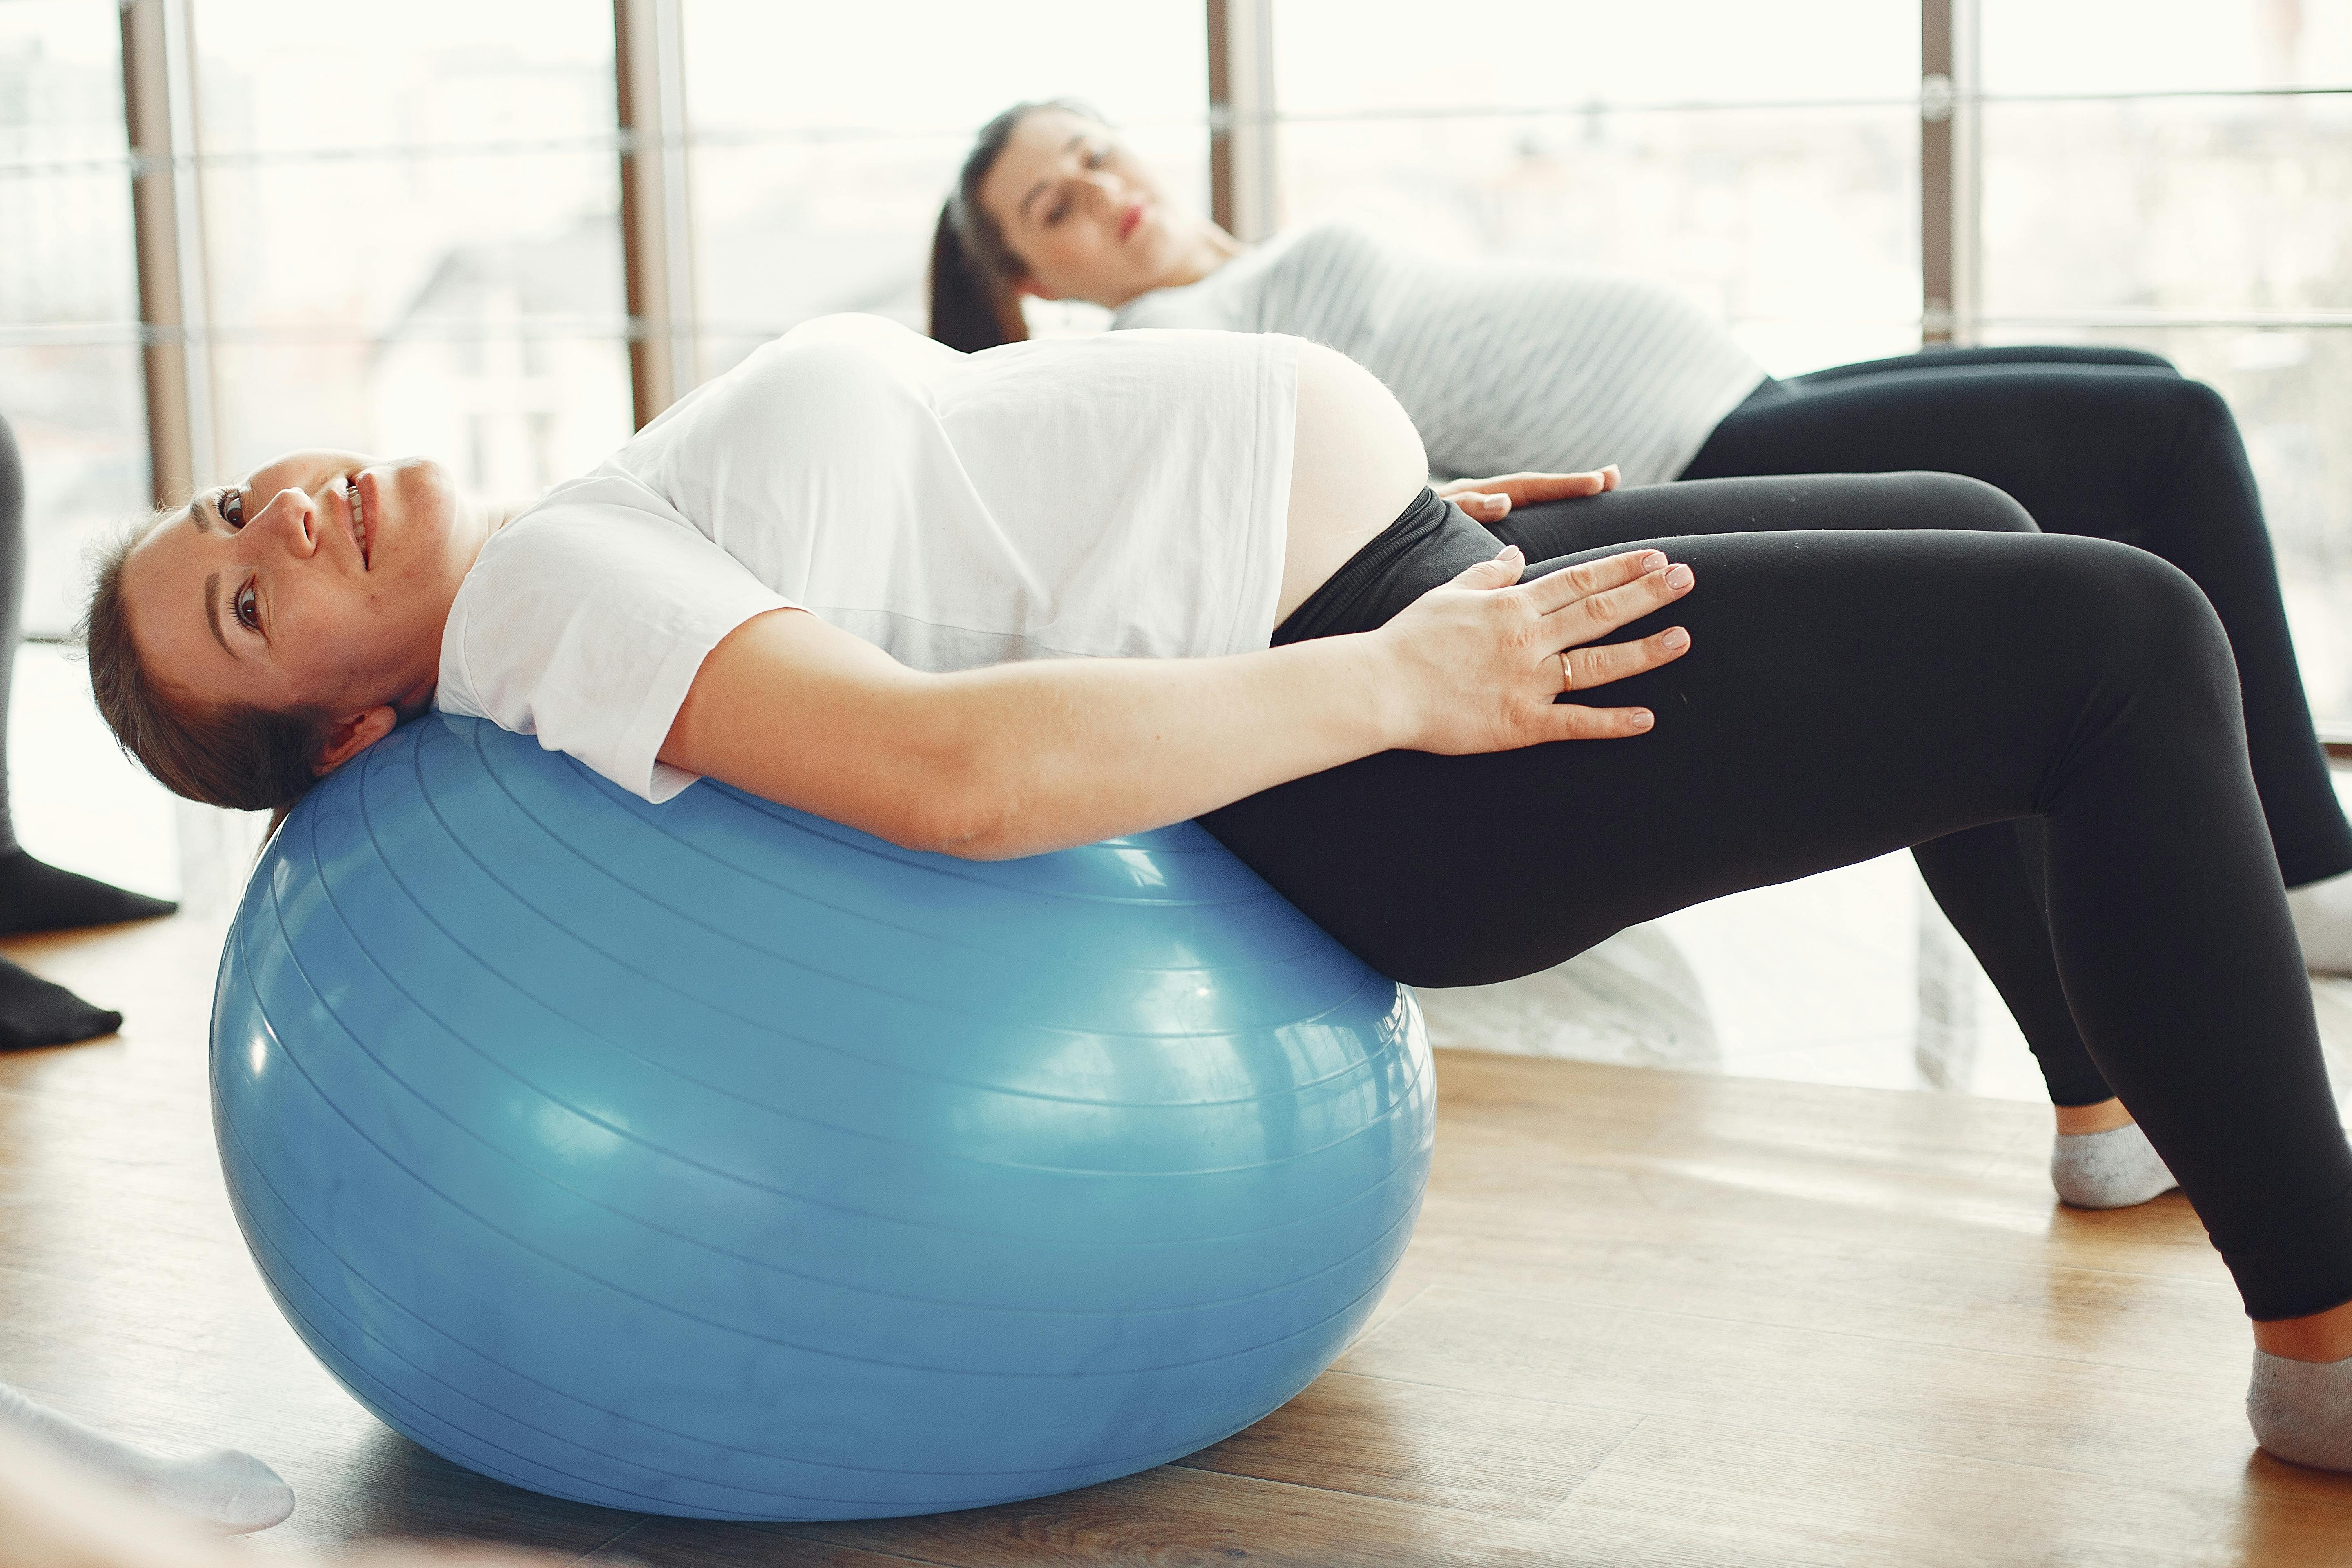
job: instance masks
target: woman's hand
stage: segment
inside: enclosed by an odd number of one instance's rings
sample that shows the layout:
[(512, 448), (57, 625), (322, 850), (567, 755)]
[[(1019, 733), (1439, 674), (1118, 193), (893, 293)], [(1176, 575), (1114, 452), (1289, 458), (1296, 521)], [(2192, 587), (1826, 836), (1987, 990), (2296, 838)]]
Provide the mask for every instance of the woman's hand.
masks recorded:
[(1625, 737), (1643, 733), (1654, 721), (1648, 709), (1593, 707), (1553, 700), (1564, 691), (1584, 691), (1670, 662), (1687, 651), (1689, 634), (1678, 626), (1637, 641), (1583, 646), (1681, 597), (1696, 581), (1690, 569), (1654, 551), (1636, 551), (1567, 567), (1524, 584), (1517, 584), (1525, 561), (1516, 545), (1423, 595), (1374, 634), (1389, 660), (1392, 688), (1402, 702), (1402, 747), (1451, 755), (1513, 749), (1551, 741)]
[(1438, 496), (1454, 501), (1474, 521), (1489, 526), (1506, 518), (1514, 506), (1597, 495), (1618, 488), (1622, 479), (1617, 466), (1612, 463), (1597, 471), (1568, 474), (1519, 473), (1486, 479), (1456, 480), (1437, 489)]

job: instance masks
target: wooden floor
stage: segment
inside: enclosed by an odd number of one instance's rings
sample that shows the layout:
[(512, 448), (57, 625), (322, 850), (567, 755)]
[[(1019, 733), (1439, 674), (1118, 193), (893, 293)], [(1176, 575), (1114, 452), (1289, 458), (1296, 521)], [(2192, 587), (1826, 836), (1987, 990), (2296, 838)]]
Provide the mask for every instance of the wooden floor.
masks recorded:
[(271, 1308), (230, 1222), (211, 1149), (202, 1057), (217, 925), (188, 918), (108, 934), (10, 942), (7, 953), (131, 1016), (121, 1038), (0, 1061), (0, 1376), (91, 1422), (164, 1450), (235, 1444), (268, 1458), (299, 1491), (299, 1511), (259, 1543), (335, 1543), (367, 1535), (458, 1535), (524, 1543), (593, 1563), (919, 1564), (1609, 1564), (2342, 1563), (2352, 1560), (2352, 1483), (2256, 1455), (2241, 1414), (2248, 1342), (2227, 1279), (2179, 1199), (2106, 1216), (2057, 1210), (2046, 1186), (2047, 1111), (2021, 1104), (1442, 1052), (1439, 1155), (1417, 1242), (1374, 1324), (1325, 1378), (1258, 1426), (1180, 1465), (1072, 1496), (972, 1513), (852, 1526), (715, 1526), (564, 1505), (471, 1477), (377, 1426), (317, 1367)]

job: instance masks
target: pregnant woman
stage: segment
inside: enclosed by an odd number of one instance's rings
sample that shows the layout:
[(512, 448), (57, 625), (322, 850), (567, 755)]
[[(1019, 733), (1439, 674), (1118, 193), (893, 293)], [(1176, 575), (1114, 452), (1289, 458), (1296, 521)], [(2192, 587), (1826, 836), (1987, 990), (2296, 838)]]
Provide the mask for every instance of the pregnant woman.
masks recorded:
[[(1426, 456), (1405, 413), (1375, 378), (1338, 353), (1279, 335), (1135, 331), (966, 356), (876, 318), (839, 317), (803, 326), (680, 402), (594, 470), (502, 524), (427, 461), (299, 451), (161, 518), (104, 566), (88, 623), (93, 689), (115, 732), (169, 786), (219, 805), (282, 807), (407, 718), (436, 707), (527, 733), (656, 803), (708, 776), (907, 845), (973, 858), (1030, 855), (1194, 816), (1351, 950), (1409, 984), (1489, 982), (1552, 966), (1623, 927), (1706, 899), (2021, 820), (2037, 825), (2047, 907), (2016, 940), (2044, 944), (2084, 1043), (2193, 1200), (2255, 1321), (2254, 1431), (2282, 1458), (2352, 1468), (2352, 1173), (2244, 742), (2229, 644), (2196, 585), (2154, 556), (2105, 541), (2042, 535), (1990, 486), (1947, 475), (1854, 476), (1651, 487), (1523, 510), (1524, 548), (1507, 548), (1425, 487)], [(1960, 854), (1944, 883), (1986, 876), (1991, 857)], [(1554, 524), (1576, 544), (1525, 572)]]
[[(1934, 470), (1974, 476), (2008, 492), (2044, 531), (2118, 540), (2158, 553), (2189, 574), (2220, 615), (2236, 657), (2253, 770), (2307, 963), (2317, 971), (2352, 971), (2352, 838), (2314, 735), (2254, 483), (2233, 419), (2219, 396), (2152, 355), (2116, 350), (2043, 348), (1954, 351), (1853, 365), (1783, 382), (1769, 377), (1719, 324), (1670, 290), (1645, 279), (1559, 267), (1447, 259), (1404, 252), (1340, 224), (1295, 229), (1251, 249), (1170, 199), (1159, 178), (1089, 110), (1060, 101), (1014, 106), (982, 131), (940, 219), (931, 265), (933, 335), (967, 352), (1023, 337), (1019, 296), (1084, 299), (1116, 310), (1115, 327), (1204, 327), (1296, 334), (1337, 348), (1377, 373), (1409, 409), (1439, 474), (1619, 468), (1629, 485), (1731, 476)], [(2070, 1131), (2097, 1132), (2123, 1115), (2074, 1035), (2042, 953), (2002, 942), (2035, 896), (2021, 881), (1948, 905), (2021, 1022)], [(1467, 490), (1454, 499), (1507, 541), (1508, 497)]]

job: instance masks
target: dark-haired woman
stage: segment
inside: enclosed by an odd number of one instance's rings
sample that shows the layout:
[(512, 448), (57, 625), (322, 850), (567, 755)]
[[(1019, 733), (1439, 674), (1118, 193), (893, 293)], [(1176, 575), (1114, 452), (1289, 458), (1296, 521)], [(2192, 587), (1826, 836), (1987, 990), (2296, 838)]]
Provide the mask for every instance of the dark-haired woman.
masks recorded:
[(835, 317), (803, 326), (680, 402), (596, 468), (503, 523), (425, 460), (298, 451), (161, 517), (103, 569), (89, 617), (92, 687), (115, 732), (169, 785), (228, 805), (278, 806), (428, 707), (492, 720), (659, 802), (706, 775), (907, 845), (977, 858), (1029, 855), (1195, 816), (1344, 944), (1406, 983), (1465, 984), (1546, 969), (1629, 924), (1720, 895), (1917, 845), (1948, 889), (2022, 874), (2011, 823), (2035, 824), (2043, 895), (2015, 941), (2043, 946), (2085, 1047), (2197, 1206), (2255, 1320), (2254, 1430), (2281, 1457), (2352, 1469), (2352, 1169), (2246, 751), (2228, 643), (2195, 584), (2154, 556), (2103, 541), (2042, 535), (1993, 488), (1949, 475), (1845, 476), (1651, 487), (1518, 510), (1524, 559), (1426, 489), (1427, 458), (1404, 412), (1375, 378), (1337, 353), (1280, 335), (1139, 331), (964, 355), (875, 318)]
[[(1186, 327), (1290, 333), (1335, 347), (1379, 374), (1414, 418), (1437, 474), (1618, 468), (1630, 485), (1732, 476), (1935, 470), (1982, 479), (2013, 497), (2043, 531), (2120, 541), (2157, 553), (2189, 574), (2218, 612), (2235, 652), (2254, 773), (2307, 963), (2315, 971), (2352, 972), (2352, 837), (2315, 740), (2253, 479), (2233, 420), (2220, 396), (2154, 356), (2123, 350), (2046, 348), (1955, 351), (1846, 366), (1787, 382), (1773, 379), (1710, 317), (1653, 280), (1559, 267), (1447, 259), (1405, 252), (1345, 225), (1314, 225), (1249, 248), (1172, 199), (1154, 171), (1081, 104), (1018, 104), (982, 131), (938, 225), (931, 269), (933, 336), (967, 352), (1023, 337), (1020, 296), (1083, 299), (1116, 310), (1116, 328)], [(1937, 888), (2034, 1046), (2067, 1131), (2091, 1134), (2122, 1125), (2123, 1110), (2078, 1043), (2042, 949), (2011, 942), (2038, 897), (2028, 876), (1960, 896)], [(1509, 498), (1464, 486), (1452, 498), (1504, 540), (1524, 540), (1507, 520)], [(1984, 852), (2007, 864), (2016, 849), (1989, 842)]]

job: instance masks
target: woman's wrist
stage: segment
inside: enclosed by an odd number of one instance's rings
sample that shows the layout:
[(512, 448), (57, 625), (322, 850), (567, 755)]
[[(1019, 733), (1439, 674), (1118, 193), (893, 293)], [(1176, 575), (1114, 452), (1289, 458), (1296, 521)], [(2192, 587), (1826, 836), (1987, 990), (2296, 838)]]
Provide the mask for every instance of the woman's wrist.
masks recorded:
[(1355, 669), (1355, 706), (1365, 717), (1370, 728), (1371, 752), (1412, 748), (1421, 731), (1420, 704), (1414, 699), (1408, 660), (1402, 658), (1395, 637), (1385, 627), (1329, 639), (1347, 647)]

